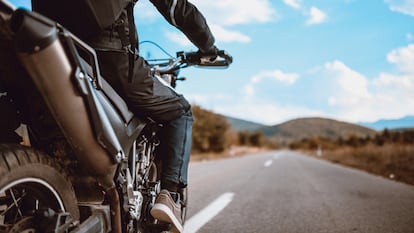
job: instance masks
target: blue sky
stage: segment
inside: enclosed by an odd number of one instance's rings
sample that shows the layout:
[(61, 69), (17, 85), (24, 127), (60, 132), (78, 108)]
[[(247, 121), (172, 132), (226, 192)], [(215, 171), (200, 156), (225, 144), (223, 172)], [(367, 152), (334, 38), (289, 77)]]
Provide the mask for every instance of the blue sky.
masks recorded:
[[(187, 81), (178, 84), (177, 90), (185, 95), (192, 103), (221, 114), (270, 125), (301, 117), (324, 117), (351, 122), (369, 122), (381, 119), (392, 119), (414, 114), (414, 0), (332, 0), (328, 1), (286, 0), (251, 0), (247, 1), (233, 0), (193, 0), (193, 2), (205, 16), (215, 36), (217, 46), (228, 51), (234, 58), (234, 62), (228, 69), (222, 70), (191, 68), (182, 71), (181, 75), (187, 77)], [(180, 50), (197, 50), (194, 46), (177, 30), (166, 22), (148, 0), (140, 0), (135, 8), (136, 20), (141, 41), (148, 40), (155, 42), (172, 54)], [(165, 58), (158, 48), (150, 44), (141, 44), (141, 53), (145, 58)], [(28, 6), (29, 1), (14, 1), (16, 5)]]

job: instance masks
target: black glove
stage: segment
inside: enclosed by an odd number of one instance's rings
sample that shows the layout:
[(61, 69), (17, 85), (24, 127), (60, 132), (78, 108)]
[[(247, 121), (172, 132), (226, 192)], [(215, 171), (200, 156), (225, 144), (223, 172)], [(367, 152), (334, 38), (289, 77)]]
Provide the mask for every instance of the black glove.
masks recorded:
[(214, 45), (212, 47), (205, 51), (201, 50), (201, 49), (198, 51), (201, 55), (206, 56), (217, 56), (218, 54), (219, 49)]
[(211, 62), (215, 61), (217, 58), (219, 54), (219, 50), (214, 44), (211, 48), (206, 51), (199, 50), (198, 53), (200, 57), (200, 59), (202, 58), (206, 58)]

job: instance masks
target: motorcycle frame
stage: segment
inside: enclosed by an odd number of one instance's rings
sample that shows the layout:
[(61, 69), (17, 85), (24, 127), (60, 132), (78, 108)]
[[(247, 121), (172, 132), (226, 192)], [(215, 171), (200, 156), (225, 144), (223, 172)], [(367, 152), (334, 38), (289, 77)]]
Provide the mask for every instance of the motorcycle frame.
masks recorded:
[[(111, 211), (90, 206), (93, 210), (89, 218), (82, 223), (82, 228), (78, 227), (72, 232), (95, 232), (94, 229), (103, 229), (99, 232), (122, 232), (121, 216), (122, 214), (121, 203), (131, 198), (129, 190), (124, 193), (121, 200), (119, 195), (120, 181), (129, 185), (129, 164), (135, 164), (135, 156), (130, 155), (135, 152), (135, 144), (140, 135), (144, 133), (154, 136), (156, 131), (155, 123), (149, 119), (136, 118), (127, 108), (125, 103), (105, 81), (100, 75), (97, 58), (94, 50), (75, 36), (56, 23), (36, 13), (22, 10), (16, 10), (11, 21), (14, 34), (14, 39), (19, 59), (31, 77), (49, 109), (72, 148), (80, 165), (90, 171), (90, 175), (97, 179), (105, 192)], [(109, 218), (111, 223), (107, 223)]]

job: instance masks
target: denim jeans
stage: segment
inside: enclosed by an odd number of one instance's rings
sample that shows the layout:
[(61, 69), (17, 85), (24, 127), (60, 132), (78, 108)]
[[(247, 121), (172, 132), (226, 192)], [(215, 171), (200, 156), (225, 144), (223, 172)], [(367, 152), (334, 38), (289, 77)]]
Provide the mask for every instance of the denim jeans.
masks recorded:
[(172, 121), (164, 122), (159, 134), (160, 144), (156, 152), (158, 157), (162, 162), (162, 167), (161, 182), (166, 181), (175, 183), (182, 187), (186, 187), (188, 180), (188, 170), (191, 147), (192, 130), (193, 118), (191, 108), (183, 115)]

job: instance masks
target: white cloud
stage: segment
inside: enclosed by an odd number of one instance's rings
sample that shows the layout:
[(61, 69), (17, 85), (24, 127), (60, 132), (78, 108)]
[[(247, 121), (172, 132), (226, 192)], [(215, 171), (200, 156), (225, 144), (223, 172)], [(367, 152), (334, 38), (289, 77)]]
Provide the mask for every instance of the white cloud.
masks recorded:
[(311, 7), (310, 12), (309, 10), (310, 18), (306, 21), (306, 25), (311, 25), (320, 24), (326, 21), (327, 17), (326, 13), (316, 7), (312, 6), (314, 7)]
[(208, 94), (192, 93), (188, 93), (187, 92), (186, 97), (192, 104), (205, 106), (209, 108), (210, 108), (210, 103), (218, 103), (231, 101), (232, 97), (225, 94), (220, 93)]
[(292, 85), (298, 80), (299, 76), (299, 74), (293, 73), (285, 73), (279, 70), (275, 70), (273, 71), (264, 71), (257, 74), (252, 77), (249, 82), (244, 88), (245, 94), (248, 97), (252, 97), (255, 93), (255, 86), (259, 84), (261, 82), (266, 79), (276, 81), (280, 83), (283, 83), (287, 85)]
[(262, 23), (269, 22), (277, 18), (276, 10), (272, 6), (271, 2), (268, 0), (253, 0), (245, 1), (241, 2), (240, 0), (224, 0), (216, 1), (213, 3), (209, 0), (193, 0), (192, 3), (199, 8), (202, 13), (206, 16), (208, 22), (211, 22), (217, 24), (229, 26), (240, 24), (244, 24), (255, 23), (257, 22)]
[[(222, 114), (271, 125), (295, 118), (307, 116), (314, 116), (327, 117), (350, 122), (370, 122), (380, 119), (392, 119), (414, 114), (414, 106), (412, 102), (414, 98), (414, 67), (413, 61), (414, 45), (409, 45), (388, 52), (388, 61), (395, 66), (397, 71), (392, 73), (381, 72), (377, 77), (369, 78), (338, 59), (326, 63), (318, 68), (300, 75), (296, 73), (288, 73), (278, 70), (260, 72), (252, 77), (238, 94), (233, 94), (229, 96), (214, 94), (207, 95), (203, 97), (195, 95), (189, 98), (194, 101), (209, 109)], [(273, 89), (268, 85), (273, 83), (278, 85), (277, 90), (282, 92), (273, 97), (256, 95), (266, 89)], [(291, 93), (296, 97), (293, 103), (285, 97), (286, 93)]]
[[(253, 76), (244, 88), (245, 98), (240, 98), (231, 105), (218, 107), (216, 109), (244, 119), (249, 119), (269, 124), (273, 124), (297, 117), (312, 116), (328, 117), (351, 122), (368, 122), (383, 119), (399, 118), (408, 115), (414, 115), (414, 106), (412, 102), (414, 98), (414, 45), (409, 45), (405, 47), (396, 49), (388, 52), (388, 61), (396, 66), (398, 72), (392, 73), (380, 73), (377, 77), (369, 78), (348, 66), (344, 62), (337, 60), (325, 63), (323, 67), (314, 70), (310, 73), (305, 73), (311, 77), (300, 77), (295, 73), (284, 73), (278, 70), (262, 72)], [(255, 94), (260, 92), (263, 85), (258, 85), (265, 80), (271, 80), (293, 86), (290, 90), (299, 90), (294, 87), (304, 86), (304, 82), (313, 82), (299, 94), (304, 97), (303, 104), (299, 102), (294, 105), (282, 104), (283, 97), (276, 97), (276, 99), (261, 99)], [(310, 103), (313, 107), (305, 107)], [(248, 111), (245, 106), (249, 106)]]
[(139, 1), (134, 8), (134, 14), (137, 20), (144, 22), (152, 21), (150, 22), (152, 22), (158, 19), (161, 19), (162, 17), (160, 14), (152, 4), (148, 1)]
[(320, 81), (325, 82), (329, 82), (329, 88), (332, 90), (326, 90), (326, 100), (328, 105), (331, 106), (331, 113), (337, 118), (355, 122), (362, 121), (373, 121), (386, 118), (397, 118), (408, 115), (414, 115), (414, 106), (412, 102), (414, 98), (414, 70), (413, 66), (414, 52), (414, 45), (410, 45), (391, 51), (387, 57), (389, 62), (395, 64), (398, 70), (396, 74), (382, 73), (377, 77), (373, 79), (369, 79), (363, 75), (353, 70), (340, 61), (336, 61), (330, 62), (325, 65), (325, 71), (326, 77)]
[(390, 52), (387, 56), (387, 60), (391, 63), (395, 64), (399, 70), (399, 71), (404, 73), (413, 74), (414, 76), (414, 44), (410, 44), (406, 47), (396, 49)]
[(412, 16), (414, 16), (414, 0), (385, 0), (385, 2), (389, 4), (391, 12), (392, 11), (397, 12), (405, 14)]
[(272, 7), (271, 1), (267, 0), (252, 0), (241, 2), (238, 0), (225, 0), (215, 1), (213, 5), (210, 0), (193, 0), (192, 3), (202, 12), (210, 26), (212, 31), (215, 36), (217, 41), (226, 42), (232, 42), (247, 43), (252, 40), (249, 36), (230, 28), (236, 25), (243, 25), (255, 23), (267, 23), (278, 19), (276, 9)]
[(249, 84), (245, 86), (244, 91), (246, 96), (249, 97), (254, 96), (255, 92), (255, 89), (253, 85), (251, 84)]
[[(248, 43), (251, 41), (251, 37), (231, 28), (236, 25), (242, 25), (254, 23), (265, 23), (277, 20), (278, 16), (270, 1), (268, 0), (250, 0), (242, 3), (238, 0), (223, 0), (215, 2), (212, 4), (210, 0), (193, 0), (192, 2), (200, 11), (205, 17), (217, 41), (224, 42), (231, 42)], [(147, 1), (139, 1), (135, 9), (137, 19), (143, 21), (148, 21), (153, 22), (162, 18), (159, 13), (153, 5)], [(169, 39), (181, 45), (188, 45), (188, 40), (176, 35), (176, 32), (170, 32), (166, 34)]]
[[(307, 8), (306, 10), (304, 9), (301, 11), (303, 15), (307, 16), (309, 17), (306, 22), (306, 25), (311, 25), (320, 24), (326, 21), (327, 17), (327, 15), (325, 12), (314, 6), (313, 6), (308, 10)], [(283, 0), (284, 3), (289, 6), (296, 10), (300, 10), (302, 8), (301, 1), (302, 0)]]
[(399, 48), (394, 50), (390, 52), (387, 56), (388, 61), (396, 66), (398, 71), (396, 74), (384, 73), (386, 72), (381, 73), (378, 78), (373, 81), (373, 84), (379, 94), (391, 96), (396, 103), (392, 103), (393, 107), (398, 106), (402, 109), (406, 109), (406, 111), (411, 111), (410, 114), (414, 114), (414, 107), (408, 107), (413, 106), (412, 101), (414, 98), (414, 44), (410, 44), (405, 47)]
[(211, 24), (210, 26), (211, 30), (214, 35), (216, 39), (216, 40), (224, 42), (234, 42), (247, 43), (251, 41), (251, 39), (249, 36), (245, 35), (240, 32), (227, 29), (219, 25), (215, 24)]
[(264, 79), (269, 79), (274, 80), (291, 85), (294, 84), (299, 77), (299, 75), (295, 73), (286, 73), (282, 71), (278, 70), (273, 70), (275, 71), (265, 71), (257, 74), (253, 76), (251, 80), (252, 80), (253, 83), (257, 83), (263, 80)]
[(381, 73), (378, 78), (374, 80), (373, 84), (378, 87), (381, 88), (387, 88), (391, 87), (396, 88), (400, 90), (405, 90), (410, 91), (410, 92), (414, 90), (414, 85), (413, 78), (410, 76), (405, 75), (401, 76), (385, 73)]
[[(264, 23), (276, 20), (278, 16), (275, 8), (273, 8), (271, 2), (268, 0), (250, 0), (242, 3), (238, 0), (225, 0), (217, 1), (213, 3), (209, 0), (192, 0), (191, 2), (196, 6), (205, 17), (209, 23), (213, 23), (221, 25), (229, 26), (253, 23)], [(134, 9), (136, 17), (141, 20), (153, 20), (162, 18), (160, 14), (152, 4), (148, 1), (139, 1)]]
[(172, 41), (176, 43), (182, 47), (189, 47), (193, 46), (193, 45), (189, 39), (182, 33), (175, 31), (166, 31), (165, 34), (166, 38), (167, 38)]
[(266, 102), (262, 101), (254, 104), (250, 102), (246, 101), (239, 101), (235, 104), (227, 105), (217, 105), (211, 110), (222, 113), (225, 115), (231, 116), (264, 124), (273, 125), (284, 122), (291, 119), (296, 118), (303, 117), (304, 115), (311, 116), (320, 116), (323, 114), (316, 110), (306, 108), (306, 107), (283, 105), (276, 102)]
[(336, 105), (339, 104), (347, 106), (353, 106), (357, 104), (370, 98), (370, 95), (368, 91), (368, 82), (366, 78), (362, 75), (351, 69), (344, 64), (340, 61), (333, 61), (325, 64), (325, 68), (330, 78), (333, 78), (336, 83), (335, 94), (337, 96), (330, 96), (329, 102)]
[[(237, 31), (234, 31), (228, 30), (218, 25), (211, 24), (210, 27), (216, 40), (218, 41), (225, 42), (232, 42), (247, 43), (251, 41), (251, 38)], [(166, 38), (183, 47), (189, 47), (193, 46), (193, 45), (189, 39), (182, 33), (178, 31), (166, 31), (165, 34)]]
[(296, 0), (283, 0), (284, 3), (289, 6), (295, 9), (300, 9), (301, 7), (301, 5), (300, 1)]

